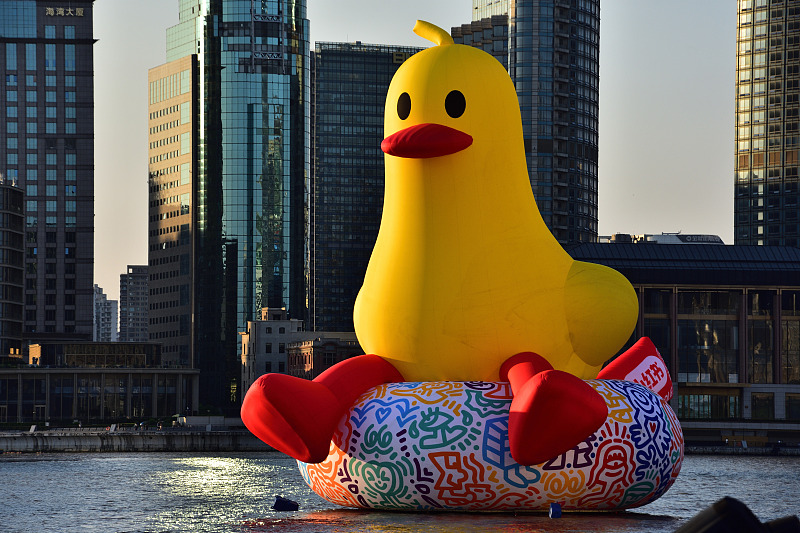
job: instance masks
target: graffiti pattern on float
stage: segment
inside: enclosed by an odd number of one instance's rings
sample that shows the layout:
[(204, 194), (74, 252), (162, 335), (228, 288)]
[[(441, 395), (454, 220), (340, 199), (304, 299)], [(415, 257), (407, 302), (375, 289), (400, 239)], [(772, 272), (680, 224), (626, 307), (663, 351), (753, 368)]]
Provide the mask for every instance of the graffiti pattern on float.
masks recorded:
[(610, 412), (605, 424), (594, 434), (569, 451), (545, 463), (528, 467), (517, 464), (510, 456), (507, 432), (509, 407), (512, 398), (509, 383), (487, 382), (440, 382), (384, 384), (365, 393), (340, 422), (327, 459), (319, 464), (298, 463), (305, 481), (320, 496), (342, 506), (385, 509), (546, 510), (551, 503), (558, 503), (565, 509), (613, 510), (641, 506), (661, 496), (677, 478), (683, 458), (683, 436), (678, 420), (668, 403), (641, 385), (623, 381), (587, 380), (605, 399)]

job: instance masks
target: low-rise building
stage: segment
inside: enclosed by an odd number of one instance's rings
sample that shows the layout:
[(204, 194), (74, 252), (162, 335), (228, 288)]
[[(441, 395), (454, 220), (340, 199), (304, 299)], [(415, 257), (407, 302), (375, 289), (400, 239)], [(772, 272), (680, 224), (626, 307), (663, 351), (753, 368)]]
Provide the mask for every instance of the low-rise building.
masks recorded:
[(261, 320), (255, 321), (248, 321), (247, 331), (240, 333), (242, 340), (241, 365), (241, 377), (242, 391), (246, 392), (255, 380), (260, 376), (266, 373), (288, 373), (288, 347), (291, 343), (313, 338), (315, 334), (304, 330), (304, 321), (296, 319), (288, 319), (286, 308), (263, 308)]
[(292, 343), (289, 347), (289, 357), (288, 374), (307, 379), (313, 379), (332, 366), (344, 360), (364, 353), (354, 333), (348, 332), (317, 332), (317, 336), (312, 339)]
[(639, 321), (630, 342), (642, 336), (650, 336), (666, 361), (678, 391), (672, 403), (683, 426), (688, 442), (800, 442), (800, 249), (791, 247), (733, 246), (714, 244), (661, 244), (619, 239), (610, 244), (592, 243), (567, 247), (574, 259), (607, 265), (621, 272), (634, 286), (640, 301)]
[(176, 414), (185, 415), (198, 413), (199, 370), (187, 368), (163, 368), (161, 361), (161, 345), (149, 343), (108, 343), (75, 342), (30, 345), (27, 366), (23, 360), (15, 367), (9, 366), (0, 368), (0, 422), (20, 423), (80, 420), (88, 424), (99, 422), (171, 417)]
[(265, 373), (283, 373), (312, 380), (326, 369), (347, 358), (364, 353), (357, 340), (354, 332), (335, 332), (305, 331), (303, 321), (295, 319), (288, 319), (285, 308), (263, 308), (260, 321), (249, 321), (247, 331), (242, 332), (241, 383), (245, 393), (256, 379)]

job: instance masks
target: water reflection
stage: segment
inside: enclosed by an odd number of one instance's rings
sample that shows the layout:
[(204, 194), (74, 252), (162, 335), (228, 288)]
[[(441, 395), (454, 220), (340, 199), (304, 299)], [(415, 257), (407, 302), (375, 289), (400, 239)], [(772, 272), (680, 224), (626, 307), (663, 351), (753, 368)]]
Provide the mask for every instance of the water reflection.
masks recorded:
[[(277, 453), (226, 454), (210, 455), (173, 453), (0, 455), (0, 474), (3, 480), (0, 502), (4, 515), (0, 530), (48, 533), (121, 532), (131, 533), (224, 532), (260, 532), (273, 531), (306, 533), (355, 532), (407, 532), (425, 530), (431, 533), (455, 531), (534, 532), (633, 532), (672, 533), (686, 520), (726, 495), (742, 500), (763, 522), (800, 512), (795, 486), (800, 476), (800, 457), (735, 457), (687, 456), (677, 482), (661, 499), (637, 510), (619, 513), (566, 513), (561, 519), (550, 519), (545, 514), (372, 512), (338, 508), (314, 494), (304, 483), (294, 460)], [(301, 511), (287, 514), (270, 510), (278, 494), (299, 502)]]
[(557, 520), (541, 514), (476, 513), (439, 513), (433, 514), (372, 512), (343, 510), (330, 510), (310, 513), (294, 518), (265, 518), (247, 522), (242, 525), (242, 531), (252, 532), (279, 531), (304, 533), (313, 531), (331, 533), (359, 531), (367, 531), (371, 533), (397, 533), (425, 531), (431, 533), (466, 532), (484, 532), (491, 529), (494, 533), (539, 532), (612, 532), (673, 531), (682, 523), (678, 518), (630, 512), (612, 513), (581, 513), (564, 515)]

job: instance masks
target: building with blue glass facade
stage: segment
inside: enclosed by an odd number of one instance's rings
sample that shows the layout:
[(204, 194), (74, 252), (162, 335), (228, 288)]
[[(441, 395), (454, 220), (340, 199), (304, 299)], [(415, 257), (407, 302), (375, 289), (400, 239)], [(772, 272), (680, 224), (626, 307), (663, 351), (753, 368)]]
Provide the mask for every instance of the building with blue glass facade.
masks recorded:
[(316, 42), (313, 58), (313, 164), (309, 236), (310, 242), (309, 308), (308, 329), (315, 331), (353, 331), (353, 308), (377, 236), (382, 211), (384, 187), (384, 155), (380, 148), (383, 132), (385, 98), (391, 78), (405, 60), (422, 48), (376, 44)]
[[(171, 149), (162, 144), (158, 153), (151, 152), (150, 282), (163, 281), (151, 286), (150, 336), (152, 341), (181, 337), (185, 342), (164, 355), (179, 364), (187, 363), (201, 370), (200, 402), (208, 406), (235, 408), (238, 394), (238, 333), (266, 307), (285, 307), (290, 318), (305, 318), (308, 260), (306, 233), (310, 171), (309, 30), (304, 1), (268, 0), (179, 0), (179, 23), (167, 30), (167, 65), (184, 60), (193, 64), (187, 81), (193, 105), (185, 108), (191, 116), (169, 118), (167, 109), (183, 103), (163, 101), (152, 113), (161, 111), (160, 123), (179, 122), (171, 136), (180, 136)], [(181, 97), (170, 74), (163, 72), (162, 98)], [(172, 180), (180, 183), (171, 193), (166, 188)], [(170, 165), (177, 168), (171, 179), (168, 174)], [(189, 185), (181, 184), (185, 168)], [(153, 182), (153, 171), (164, 172)], [(189, 264), (181, 263), (186, 252)], [(153, 202), (168, 202), (154, 208)]]
[[(522, 118), (524, 140), (530, 179), (539, 210), (548, 226), (560, 242), (594, 242), (597, 236), (599, 66), (600, 0), (473, 0), (473, 22), (452, 30), (456, 42), (480, 47), (498, 58), (508, 69), (517, 90)], [(507, 35), (507, 46), (496, 43)]]
[(94, 198), (94, 150), (93, 43), (92, 0), (6, 0), (0, 3), (0, 137), (0, 173), (24, 190), (25, 233), (23, 347), (30, 343), (50, 340), (91, 339), (93, 318)]

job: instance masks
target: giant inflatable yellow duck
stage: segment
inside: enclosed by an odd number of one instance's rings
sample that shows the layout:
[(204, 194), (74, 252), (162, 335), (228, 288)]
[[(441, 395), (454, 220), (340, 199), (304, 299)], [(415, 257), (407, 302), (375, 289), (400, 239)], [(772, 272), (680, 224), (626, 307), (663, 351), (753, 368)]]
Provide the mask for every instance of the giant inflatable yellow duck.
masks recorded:
[(367, 354), (338, 364), (311, 382), (277, 374), (263, 375), (248, 392), (241, 413), (252, 432), (272, 446), (304, 462), (320, 462), (326, 457), (335, 425), (356, 398), (371, 386), (391, 381), (509, 381), (515, 396), (508, 421), (512, 457), (521, 464), (534, 464), (553, 458), (587, 437), (606, 420), (607, 404), (582, 380), (596, 377), (601, 366), (626, 343), (636, 322), (638, 306), (634, 290), (621, 274), (602, 266), (574, 261), (551, 235), (536, 206), (527, 174), (518, 99), (512, 82), (501, 64), (480, 49), (455, 44), (446, 31), (420, 20), (413, 31), (437, 44), (411, 57), (396, 73), (388, 91), (385, 116), (385, 200), (381, 227), (354, 311), (356, 333)]

